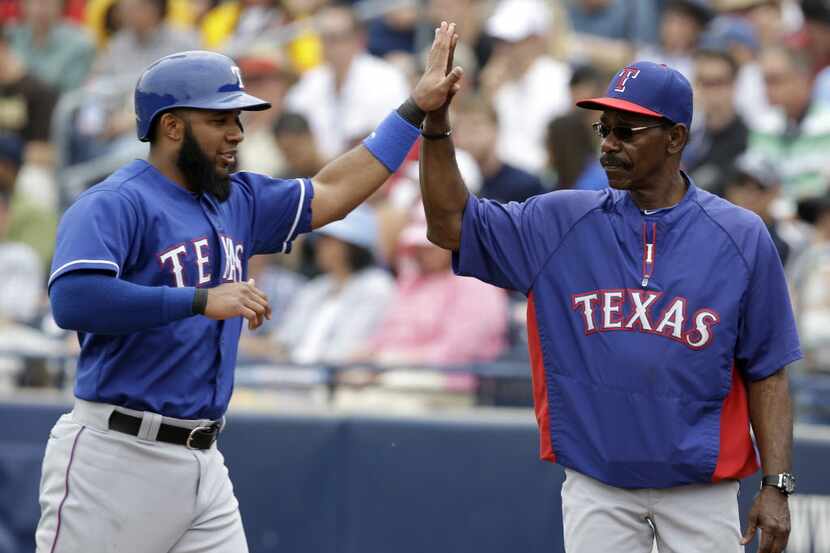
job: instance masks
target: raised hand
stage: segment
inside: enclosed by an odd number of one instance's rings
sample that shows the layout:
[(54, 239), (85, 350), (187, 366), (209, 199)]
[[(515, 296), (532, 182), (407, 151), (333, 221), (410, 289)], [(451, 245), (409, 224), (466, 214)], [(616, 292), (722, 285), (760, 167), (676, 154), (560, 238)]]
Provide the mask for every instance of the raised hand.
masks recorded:
[(459, 37), (455, 32), (455, 23), (442, 22), (435, 32), (435, 38), (428, 56), (427, 63), (424, 73), (416, 85), (412, 97), (419, 108), (426, 112), (432, 112), (447, 105), (460, 88), (459, 82), (463, 75), (462, 67), (453, 67), (453, 55)]
[(223, 320), (239, 316), (243, 317), (248, 320), (248, 327), (252, 330), (258, 328), (265, 320), (271, 318), (271, 309), (266, 294), (254, 286), (256, 282), (252, 279), (247, 282), (223, 284), (208, 291), (208, 298), (204, 316), (216, 320)]

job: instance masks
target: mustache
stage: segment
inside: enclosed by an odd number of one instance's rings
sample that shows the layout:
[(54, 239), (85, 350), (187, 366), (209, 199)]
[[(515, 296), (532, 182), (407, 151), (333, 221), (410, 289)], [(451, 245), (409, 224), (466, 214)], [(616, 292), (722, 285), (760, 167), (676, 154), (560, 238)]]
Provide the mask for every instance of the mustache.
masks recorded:
[(612, 154), (605, 154), (600, 157), (600, 162), (603, 167), (610, 165), (613, 166), (618, 166), (626, 168), (630, 165), (625, 161)]

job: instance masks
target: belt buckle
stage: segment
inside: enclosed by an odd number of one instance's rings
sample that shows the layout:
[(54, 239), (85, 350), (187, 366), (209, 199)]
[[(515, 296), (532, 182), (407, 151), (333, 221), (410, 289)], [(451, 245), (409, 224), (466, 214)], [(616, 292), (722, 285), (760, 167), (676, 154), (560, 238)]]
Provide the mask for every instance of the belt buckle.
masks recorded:
[(189, 449), (193, 450), (198, 449), (203, 449), (193, 445), (193, 440), (197, 437), (197, 433), (206, 432), (211, 434), (211, 446), (215, 439), (216, 435), (218, 432), (218, 427), (215, 423), (207, 426), (199, 426), (191, 430), (189, 434), (185, 445)]

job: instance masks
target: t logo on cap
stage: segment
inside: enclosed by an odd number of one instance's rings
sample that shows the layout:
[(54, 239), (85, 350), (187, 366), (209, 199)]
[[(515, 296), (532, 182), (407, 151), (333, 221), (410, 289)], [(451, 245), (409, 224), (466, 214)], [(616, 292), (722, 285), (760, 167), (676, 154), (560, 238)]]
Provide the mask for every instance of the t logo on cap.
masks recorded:
[[(690, 83), (681, 73), (663, 64), (646, 61), (640, 61), (626, 66), (611, 78), (605, 96), (580, 100), (575, 104), (582, 108), (602, 111), (613, 110), (666, 119), (674, 123), (682, 124), (690, 128), (693, 114), (693, 91)], [(631, 79), (637, 79), (636, 86), (629, 86)]]
[(621, 93), (625, 91), (626, 84), (629, 79), (636, 79), (641, 71), (634, 67), (626, 67), (619, 73), (617, 82), (613, 92)]

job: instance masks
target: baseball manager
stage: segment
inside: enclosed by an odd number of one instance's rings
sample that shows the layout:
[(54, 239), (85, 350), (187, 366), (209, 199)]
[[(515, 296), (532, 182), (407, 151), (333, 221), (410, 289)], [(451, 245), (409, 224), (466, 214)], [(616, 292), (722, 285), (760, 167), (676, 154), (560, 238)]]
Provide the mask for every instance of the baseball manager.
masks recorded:
[[(454, 161), (446, 106), (427, 115), (421, 161), (421, 185), (431, 241), (453, 252), (454, 270), (527, 295), (530, 354), (542, 458), (564, 465), (566, 477), (562, 490), (565, 542), (568, 553), (620, 552), (649, 553), (655, 540), (661, 553), (739, 552), (760, 528), (760, 553), (781, 553), (790, 531), (788, 497), (795, 485), (791, 471), (792, 413), (785, 366), (802, 357), (783, 271), (772, 240), (760, 218), (696, 187), (679, 166), (692, 118), (692, 89), (685, 77), (665, 65), (640, 62), (621, 69), (611, 81), (606, 96), (578, 102), (579, 107), (601, 111), (595, 127), (602, 140), (600, 157), (612, 188), (599, 191), (560, 191), (537, 196), (523, 203), (499, 204), (468, 195)], [(741, 536), (737, 500), (739, 480), (758, 471), (759, 461), (764, 473), (763, 486), (753, 505), (745, 534)]]

